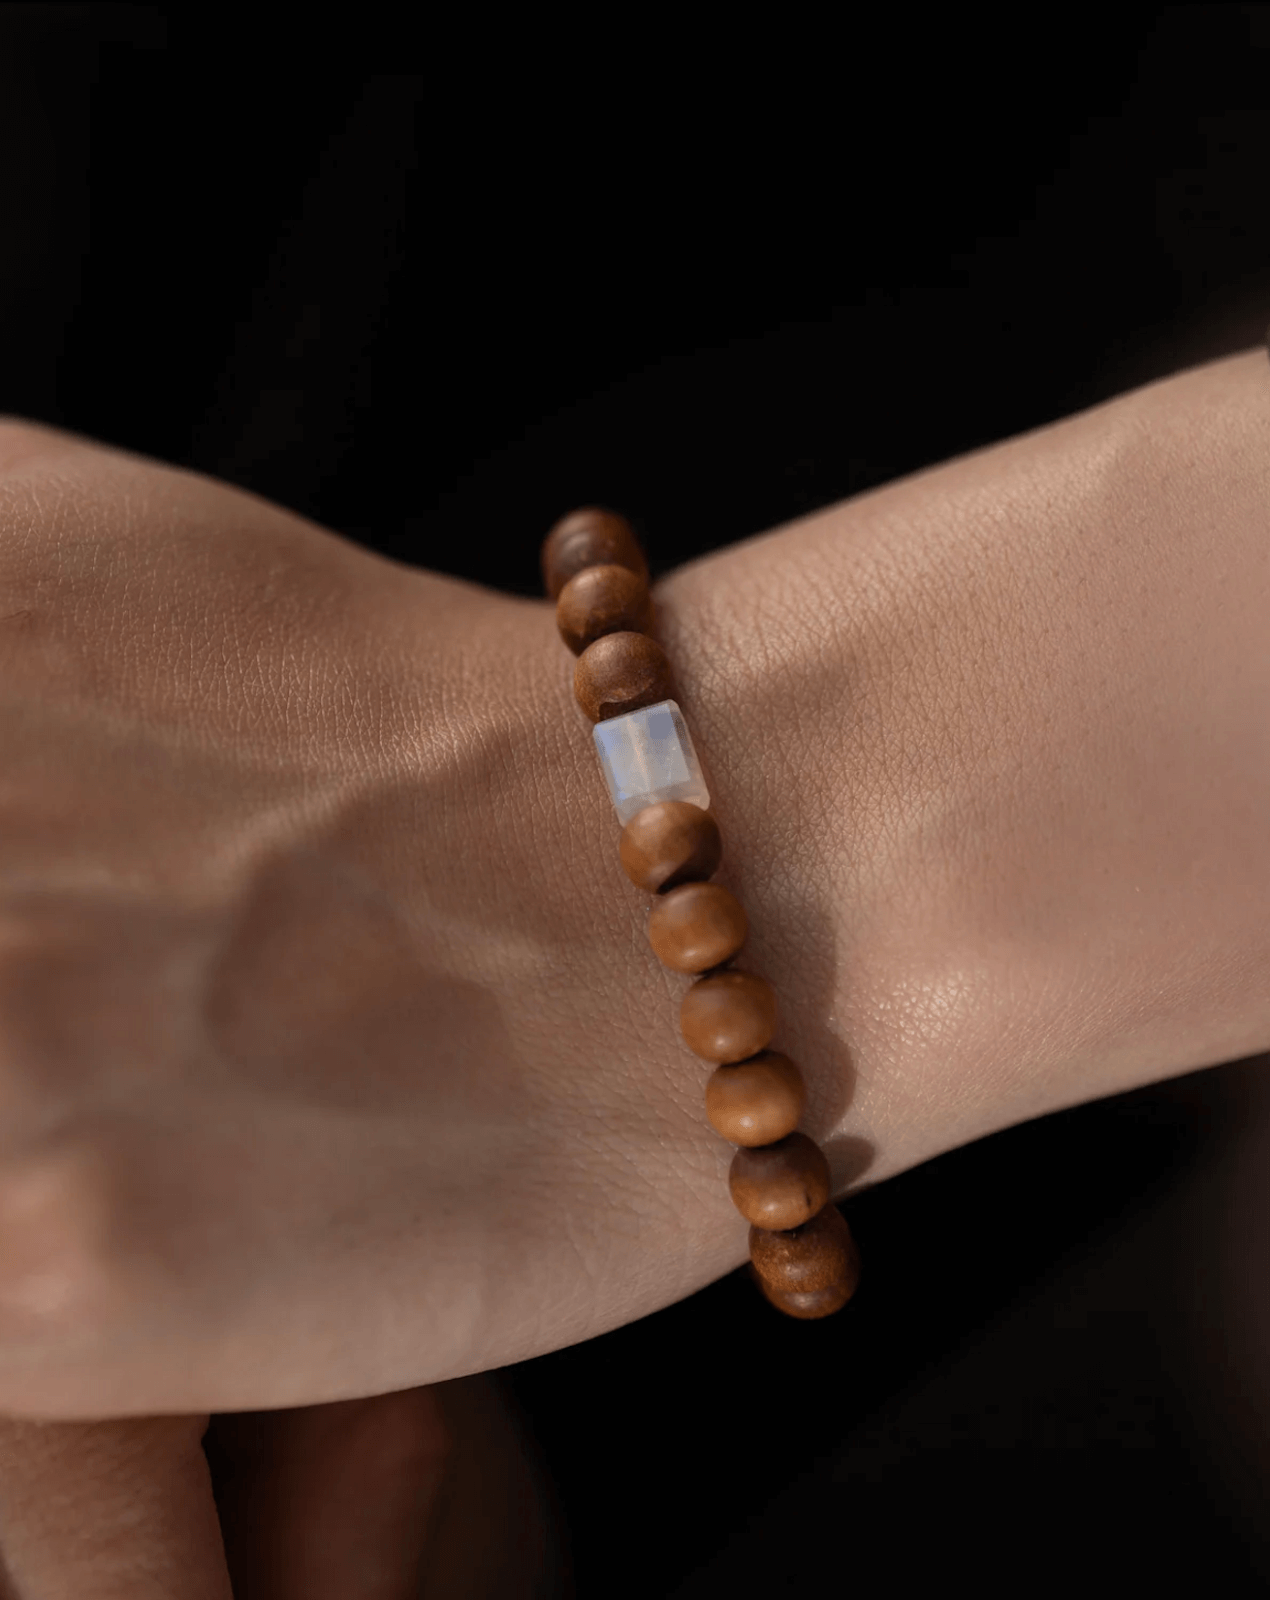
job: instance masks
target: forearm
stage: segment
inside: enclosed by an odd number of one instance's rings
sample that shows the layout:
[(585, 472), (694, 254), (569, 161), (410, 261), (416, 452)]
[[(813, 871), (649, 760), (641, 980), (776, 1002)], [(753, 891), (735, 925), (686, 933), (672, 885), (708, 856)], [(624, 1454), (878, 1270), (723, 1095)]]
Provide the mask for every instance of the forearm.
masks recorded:
[[(782, 1039), (814, 1084), (816, 1129), (868, 1142), (872, 1180), (1017, 1119), (1270, 1045), (1270, 482), (1270, 374), (1260, 353), (1184, 375), (1048, 429), (914, 478), (681, 570), (661, 586), (661, 623), (715, 781), (714, 796), (753, 929), (747, 959), (776, 979), (783, 999)], [(862, 1175), (862, 1147), (845, 1147), (840, 1181)]]

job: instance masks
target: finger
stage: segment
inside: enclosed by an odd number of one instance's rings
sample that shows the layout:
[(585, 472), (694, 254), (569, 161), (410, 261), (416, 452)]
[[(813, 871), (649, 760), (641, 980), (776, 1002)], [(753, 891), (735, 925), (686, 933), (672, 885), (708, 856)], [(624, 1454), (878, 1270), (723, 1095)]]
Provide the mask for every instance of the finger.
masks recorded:
[(214, 1419), (207, 1442), (236, 1600), (417, 1600), (431, 1509), (450, 1454), (450, 1434), (433, 1390), (423, 1389), (286, 1411)]
[(47, 1423), (0, 1419), (0, 1549), (13, 1594), (24, 1600), (232, 1600), (206, 1460), (200, 1444), (207, 1417), (162, 1417), (91, 1423)]
[(421, 1594), (428, 1596), (464, 1596), (466, 1600), (553, 1600), (572, 1591), (564, 1532), (549, 1481), (512, 1404), (495, 1379), (472, 1377), (435, 1386), (455, 1443), (432, 1516)]

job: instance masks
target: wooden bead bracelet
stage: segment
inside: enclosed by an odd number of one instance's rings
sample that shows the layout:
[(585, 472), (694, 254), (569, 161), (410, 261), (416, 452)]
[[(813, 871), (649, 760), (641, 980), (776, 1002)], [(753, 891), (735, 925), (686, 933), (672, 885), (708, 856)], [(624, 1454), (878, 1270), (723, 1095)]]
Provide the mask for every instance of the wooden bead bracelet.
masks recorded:
[(645, 559), (629, 523), (612, 512), (591, 508), (573, 512), (551, 528), (542, 548), (542, 568), (562, 639), (575, 654), (574, 695), (591, 722), (601, 765), (622, 827), (620, 861), (631, 882), (655, 897), (647, 920), (650, 945), (664, 965), (695, 980), (682, 999), (679, 1024), (687, 1046), (715, 1067), (705, 1087), (705, 1112), (716, 1131), (738, 1147), (728, 1175), (732, 1200), (750, 1224), (750, 1253), (754, 1274), (768, 1300), (782, 1311), (805, 1320), (830, 1315), (847, 1302), (859, 1281), (859, 1256), (846, 1223), (830, 1196), (830, 1168), (818, 1144), (798, 1130), (807, 1092), (798, 1066), (769, 1046), (776, 1028), (776, 997), (767, 980), (731, 965), (747, 937), (747, 913), (729, 890), (710, 881), (720, 863), (723, 848), (701, 768), (674, 692), (668, 658), (651, 634), (653, 615)]

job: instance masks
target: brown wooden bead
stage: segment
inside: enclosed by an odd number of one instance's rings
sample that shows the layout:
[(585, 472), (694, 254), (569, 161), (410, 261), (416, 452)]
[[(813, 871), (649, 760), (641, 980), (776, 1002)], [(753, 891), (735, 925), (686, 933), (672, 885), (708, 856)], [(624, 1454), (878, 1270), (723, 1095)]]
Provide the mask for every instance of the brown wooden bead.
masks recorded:
[(729, 970), (701, 978), (691, 987), (681, 1003), (680, 1020), (682, 1034), (690, 1049), (705, 1059), (720, 1064), (739, 1062), (764, 1049), (770, 1042), (776, 1023), (776, 997), (769, 982), (753, 974)]
[(757, 1148), (742, 1148), (736, 1152), (729, 1173), (730, 1194), (736, 1207), (752, 1225), (767, 1230), (785, 1230), (799, 1227), (820, 1211), (829, 1199), (830, 1179), (828, 1163), (819, 1146), (804, 1133), (793, 1132), (777, 1143)]
[(733, 1144), (749, 1147), (772, 1144), (794, 1131), (804, 1111), (806, 1093), (804, 1081), (796, 1064), (780, 1052), (766, 1051), (748, 1061), (716, 1068), (705, 1088), (706, 1112), (715, 1131)]
[(660, 645), (654, 640), (638, 632), (624, 631), (605, 635), (587, 647), (578, 658), (574, 676), (575, 697), (585, 714), (595, 723), (674, 697), (669, 663)]
[(852, 1290), (844, 1283), (835, 1283), (819, 1291), (786, 1293), (770, 1288), (756, 1272), (755, 1278), (764, 1296), (773, 1306), (787, 1315), (804, 1320), (818, 1319), (832, 1314), (841, 1309), (850, 1297)]
[(751, 1260), (764, 1293), (772, 1303), (791, 1315), (808, 1318), (830, 1314), (848, 1301), (859, 1283), (861, 1258), (844, 1218), (834, 1205), (828, 1204), (804, 1225), (789, 1231), (770, 1231), (752, 1227), (750, 1234)]
[(587, 567), (612, 564), (627, 568), (647, 581), (647, 565), (633, 530), (624, 517), (601, 508), (588, 507), (573, 511), (554, 525), (544, 541), (541, 558), (544, 581), (550, 597), (555, 601), (564, 587), (575, 574)]
[(722, 855), (720, 831), (712, 815), (688, 801), (664, 801), (645, 807), (626, 823), (619, 844), (621, 863), (629, 878), (638, 887), (652, 893), (665, 892), (684, 882), (707, 880), (718, 868)]
[(670, 891), (655, 902), (648, 920), (648, 937), (654, 952), (665, 966), (683, 973), (699, 973), (720, 965), (735, 955), (743, 945), (748, 927), (745, 910), (733, 894), (721, 885), (710, 883), (688, 883)]
[(574, 575), (561, 591), (557, 601), (556, 620), (561, 637), (574, 654), (579, 654), (590, 644), (602, 636), (619, 631), (648, 632), (652, 623), (652, 605), (645, 578), (617, 564), (586, 567)]

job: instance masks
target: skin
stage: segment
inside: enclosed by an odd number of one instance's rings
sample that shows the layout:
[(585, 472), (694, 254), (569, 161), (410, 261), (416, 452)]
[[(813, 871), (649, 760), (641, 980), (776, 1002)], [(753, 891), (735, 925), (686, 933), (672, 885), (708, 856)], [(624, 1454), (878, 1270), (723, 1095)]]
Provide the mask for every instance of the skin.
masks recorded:
[[(0, 433), (0, 1408), (19, 1419), (163, 1418), (125, 1424), (182, 1455), (186, 1526), (208, 1528), (186, 1417), (355, 1400), (496, 1367), (604, 1331), (685, 1295), (743, 1260), (747, 1229), (726, 1198), (729, 1149), (708, 1129), (700, 1099), (708, 1069), (679, 1043), (673, 1019), (687, 981), (659, 969), (643, 935), (646, 901), (620, 873), (615, 825), (548, 608), (390, 564), (235, 490), (17, 423)], [(743, 964), (773, 979), (783, 1007), (775, 1045), (801, 1061), (812, 1091), (805, 1129), (827, 1146), (839, 1194), (1051, 1109), (1270, 1047), (1269, 635), (1270, 373), (1260, 352), (1193, 370), (1061, 424), (907, 480), (682, 569), (658, 586), (657, 613), (726, 842), (722, 874), (751, 917)]]
[(486, 1600), (537, 1600), (557, 1592), (551, 1564), (555, 1535), (539, 1475), (494, 1386), (480, 1378), (429, 1387), (305, 1408), (214, 1418), (203, 1416), (157, 1417), (79, 1423), (0, 1419), (0, 1595), (17, 1600), (385, 1600), (460, 1593)]

